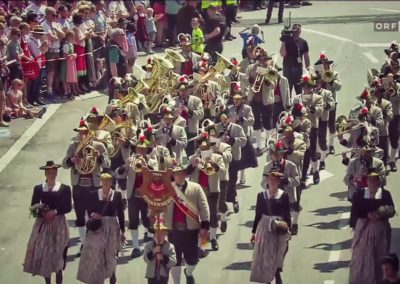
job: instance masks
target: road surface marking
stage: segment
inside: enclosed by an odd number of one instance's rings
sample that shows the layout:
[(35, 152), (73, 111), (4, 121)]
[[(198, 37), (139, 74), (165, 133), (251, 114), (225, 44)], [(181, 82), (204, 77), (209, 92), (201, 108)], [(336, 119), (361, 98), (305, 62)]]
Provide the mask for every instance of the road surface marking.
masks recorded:
[(42, 119), (36, 119), (34, 122), (24, 133), (9, 149), (0, 159), (0, 174), (7, 166), (23, 148), (31, 139), (46, 123), (61, 105), (62, 104), (53, 104), (47, 107), (47, 111), (44, 115)]
[(340, 259), (341, 252), (342, 250), (342, 246), (340, 244), (336, 244), (334, 245), (333, 246), (331, 252), (330, 251), (328, 262), (330, 263), (334, 262), (338, 262)]
[(349, 226), (349, 220), (348, 220), (350, 217), (350, 212), (345, 212), (341, 214), (340, 223), (339, 221), (338, 228), (342, 230), (343, 230), (348, 228)]
[(400, 13), (400, 10), (387, 9), (379, 8), (368, 8), (371, 10), (383, 11), (387, 12)]
[(352, 44), (358, 45), (358, 43), (350, 39), (342, 37), (336, 35), (332, 35), (332, 34), (319, 31), (311, 29), (306, 28), (302, 28), (302, 32), (303, 31), (316, 34), (327, 37), (338, 40), (340, 41), (354, 43)]
[(104, 94), (97, 92), (91, 92), (91, 93), (76, 97), (75, 98), (76, 101), (81, 101), (85, 100), (92, 99), (103, 96), (105, 96)]
[(363, 52), (363, 55), (369, 59), (371, 63), (375, 63), (373, 64), (379, 63), (379, 60), (370, 52)]
[(323, 284), (333, 284), (336, 282), (333, 280), (325, 280)]
[(372, 48), (376, 47), (377, 48), (386, 47), (390, 46), (390, 43), (359, 43), (358, 45), (361, 47), (368, 48)]

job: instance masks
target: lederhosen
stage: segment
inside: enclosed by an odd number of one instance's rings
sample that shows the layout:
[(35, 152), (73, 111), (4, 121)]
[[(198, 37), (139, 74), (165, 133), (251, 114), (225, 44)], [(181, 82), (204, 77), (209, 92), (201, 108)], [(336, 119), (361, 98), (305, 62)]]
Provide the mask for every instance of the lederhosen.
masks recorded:
[[(200, 170), (199, 171), (198, 182), (203, 189), (207, 197), (208, 205), (209, 203), (210, 217), (210, 227), (215, 228), (219, 227), (218, 226), (218, 211), (219, 197), (220, 193), (218, 192), (211, 192), (210, 185), (209, 187), (208, 177), (205, 173)], [(218, 172), (214, 174), (218, 175)]]
[[(186, 265), (196, 265), (198, 262), (198, 236), (199, 230), (189, 230), (187, 226), (186, 217), (185, 213), (177, 206), (174, 203), (173, 223), (173, 227), (168, 236), (169, 240), (175, 247), (177, 262), (176, 266), (181, 266), (184, 257)], [(187, 187), (187, 181), (181, 190), (184, 194)]]
[(143, 226), (146, 228), (149, 228), (150, 222), (148, 215), (148, 208), (147, 204), (143, 198), (139, 194), (137, 191), (141, 186), (143, 181), (143, 177), (141, 173), (136, 173), (134, 186), (132, 194), (128, 200), (128, 210), (129, 224), (128, 226), (129, 230), (137, 230), (139, 226), (139, 213), (140, 213)]
[(400, 102), (395, 103), (395, 100), (400, 100), (399, 94), (398, 94), (388, 100), (392, 103), (393, 113), (393, 117), (391, 121), (389, 123), (389, 129), (388, 127), (389, 133), (389, 138), (390, 144), (393, 149), (398, 149), (399, 145), (400, 131), (400, 109), (399, 111), (400, 106)]
[[(229, 177), (227, 188), (226, 202), (235, 202), (237, 194), (236, 189), (236, 185), (238, 177), (238, 173), (240, 164), (240, 160), (235, 160), (233, 158), (230, 164), (228, 173)], [(223, 129), (223, 133), (226, 133), (230, 138), (230, 133), (232, 125), (232, 124), (227, 125), (229, 126), (224, 126)]]
[[(189, 113), (183, 112), (182, 111), (181, 115), (186, 121), (187, 122), (186, 125), (185, 130), (187, 137), (188, 142), (185, 150), (188, 157), (193, 155), (195, 152), (195, 141), (190, 141), (190, 139), (196, 137), (197, 133), (190, 133), (189, 130), (188, 123), (189, 117)], [(186, 100), (180, 98), (180, 103), (188, 108), (188, 102), (189, 98)]]
[[(327, 139), (327, 135), (329, 118), (328, 117), (328, 121), (324, 121), (321, 119), (322, 115), (321, 115), (319, 119), (318, 134), (318, 144), (321, 151), (326, 151), (328, 148)], [(324, 88), (322, 88), (318, 90), (317, 93), (318, 94), (322, 96), (321, 93), (323, 89)]]
[(74, 208), (76, 216), (76, 227), (84, 227), (86, 222), (85, 219), (85, 215), (89, 208), (90, 196), (93, 191), (97, 191), (99, 187), (94, 187), (93, 175), (92, 173), (87, 175), (79, 175), (78, 181), (77, 185), (73, 186), (73, 194)]
[(235, 83), (238, 83), (239, 81), (239, 76), (240, 72), (239, 71), (235, 74), (232, 74), (232, 72), (229, 73), (230, 81), (230, 96), (228, 98), (227, 102), (227, 106), (229, 106), (233, 104), (233, 96), (235, 91), (234, 88)]
[(274, 126), (277, 122), (279, 125), (279, 121), (278, 121), (280, 113), (285, 110), (285, 106), (283, 104), (282, 96), (280, 86), (280, 78), (278, 78), (274, 91), (274, 99), (275, 103), (274, 104), (274, 109), (273, 120)]

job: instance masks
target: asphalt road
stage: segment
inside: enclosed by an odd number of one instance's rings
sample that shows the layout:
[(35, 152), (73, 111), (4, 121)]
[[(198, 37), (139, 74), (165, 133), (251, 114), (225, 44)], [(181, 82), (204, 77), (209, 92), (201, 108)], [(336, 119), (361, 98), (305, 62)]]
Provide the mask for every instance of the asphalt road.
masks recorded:
[[(0, 283), (30, 284), (43, 283), (42, 279), (22, 273), (22, 264), (33, 221), (28, 216), (28, 212), (33, 186), (43, 181), (43, 172), (37, 169), (47, 160), (61, 161), (81, 115), (94, 105), (104, 110), (107, 98), (94, 94), (84, 100), (51, 106), (43, 121), (14, 121), (10, 130), (0, 130), (0, 213), (2, 217), (0, 233)], [(378, 67), (384, 58), (383, 48), (393, 39), (398, 39), (399, 33), (373, 32), (373, 19), (396, 18), (400, 11), (400, 2), (348, 2), (320, 1), (309, 7), (285, 10), (285, 16), (291, 10), (293, 23), (298, 19), (303, 25), (303, 37), (309, 42), (311, 62), (315, 62), (323, 49), (337, 64), (336, 70), (342, 74), (343, 89), (339, 93), (339, 113), (347, 114), (366, 84), (366, 69), (373, 67)], [(342, 181), (345, 170), (338, 157), (328, 157), (327, 170), (321, 173), (322, 181), (318, 186), (312, 186), (303, 193), (302, 200), (303, 210), (300, 216), (299, 235), (292, 238), (285, 262), (283, 277), (284, 283), (313, 284), (342, 284), (347, 283), (352, 233), (347, 225), (349, 217), (349, 204), (346, 200), (345, 186)], [(200, 262), (194, 274), (198, 283), (249, 283), (250, 265), (252, 249), (249, 245), (256, 193), (260, 191), (261, 168), (247, 170), (247, 184), (239, 190), (240, 213), (229, 215), (228, 231), (219, 237), (220, 247), (219, 252), (212, 252)], [(129, 245), (124, 249), (117, 268), (118, 283), (147, 283), (144, 279), (145, 266), (142, 259), (129, 260), (130, 249)], [(79, 260), (75, 256), (79, 247), (77, 230), (73, 227), (74, 213), (67, 215), (70, 222), (71, 247), (68, 253), (68, 262), (64, 279), (67, 284), (78, 283), (75, 279)], [(278, 40), (282, 25), (262, 26), (265, 35), (267, 51), (274, 53), (278, 52), (280, 44)], [(241, 23), (233, 29), (234, 34), (240, 31), (246, 23), (264, 22), (265, 11), (242, 13)], [(397, 215), (391, 221), (393, 229), (392, 251), (400, 253), (400, 219)], [(388, 188), (392, 193), (395, 203), (400, 204), (399, 186), (394, 183), (399, 181), (399, 174), (391, 174), (388, 178)], [(242, 42), (238, 40), (224, 44), (224, 55), (240, 57)], [(69, 172), (60, 169), (59, 180), (69, 184)], [(258, 164), (263, 165), (266, 157), (261, 157)], [(272, 21), (276, 21), (276, 9)], [(139, 63), (144, 61), (146, 57), (141, 57)]]

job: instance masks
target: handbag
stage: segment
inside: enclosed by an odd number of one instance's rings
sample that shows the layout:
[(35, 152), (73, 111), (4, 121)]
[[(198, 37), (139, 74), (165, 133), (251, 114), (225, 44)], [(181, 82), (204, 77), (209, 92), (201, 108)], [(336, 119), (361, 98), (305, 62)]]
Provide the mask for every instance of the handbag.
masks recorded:
[[(281, 218), (277, 219), (276, 219), (271, 222), (271, 229), (273, 233), (276, 233), (282, 235), (288, 233), (288, 224)], [(267, 211), (270, 216), (273, 216), (272, 211), (271, 213), (270, 201), (266, 193), (264, 193), (265, 199), (266, 197), (267, 207)]]
[[(101, 219), (97, 219), (90, 217), (89, 218), (86, 223), (86, 229), (89, 231), (96, 232), (100, 229), (102, 225), (102, 221)], [(106, 203), (101, 213), (101, 215), (105, 215), (104, 214), (108, 208), (108, 207), (110, 203), (110, 198), (108, 198)]]

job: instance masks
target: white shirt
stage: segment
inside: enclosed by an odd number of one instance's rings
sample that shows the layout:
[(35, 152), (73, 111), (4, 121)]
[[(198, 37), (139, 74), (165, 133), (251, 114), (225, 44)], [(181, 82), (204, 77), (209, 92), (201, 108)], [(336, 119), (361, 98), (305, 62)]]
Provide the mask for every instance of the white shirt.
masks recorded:
[(45, 12), (46, 6), (42, 4), (43, 5), (38, 6), (34, 3), (30, 4), (25, 10), (26, 14), (29, 11), (34, 11), (38, 16), (39, 20), (43, 19), (45, 15)]
[(41, 68), (42, 66), (40, 58), (41, 52), (40, 47), (42, 44), (42, 42), (38, 39), (31, 35), (28, 39), (28, 48), (30, 51), (32, 55), (38, 62), (40, 66)]
[[(45, 32), (55, 36), (57, 36), (57, 34), (55, 30), (54, 31), (54, 27), (56, 27), (60, 30), (62, 30), (62, 28), (60, 24), (56, 22), (52, 22), (51, 25), (45, 20), (42, 22), (42, 26)], [(59, 40), (52, 42), (50, 41), (48, 42), (50, 50), (51, 49), (59, 49), (60, 47), (60, 40)]]
[[(375, 199), (382, 199), (382, 188), (379, 188), (376, 193), (375, 195)], [(364, 197), (365, 199), (369, 199), (371, 196), (370, 192), (367, 187), (364, 192)]]
[[(59, 191), (61, 184), (61, 182), (56, 182), (54, 186), (51, 191), (54, 192)], [(43, 192), (47, 192), (49, 191), (49, 187), (47, 183), (48, 182), (46, 182), (42, 184)]]

